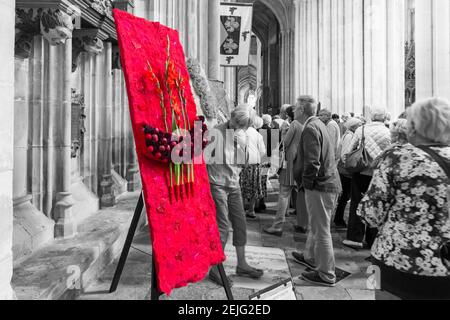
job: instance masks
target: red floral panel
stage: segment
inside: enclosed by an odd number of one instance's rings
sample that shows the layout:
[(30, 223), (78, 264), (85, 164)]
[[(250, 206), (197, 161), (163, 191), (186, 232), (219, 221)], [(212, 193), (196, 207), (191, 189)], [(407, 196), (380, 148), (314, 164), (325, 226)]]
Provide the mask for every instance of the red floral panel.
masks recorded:
[(179, 40), (178, 32), (156, 22), (150, 22), (119, 10), (114, 10), (114, 15), (121, 55), (121, 59), (126, 81), (132, 122), (141, 174), (153, 248), (153, 258), (155, 262), (159, 288), (161, 292), (168, 294), (173, 290), (204, 279), (210, 267), (221, 263), (225, 260), (217, 224), (215, 205), (211, 195), (207, 171), (204, 164), (180, 167), (176, 167), (164, 161), (157, 161), (163, 154), (151, 144), (153, 139), (164, 145), (169, 140), (162, 153), (169, 153), (172, 147), (167, 135), (177, 129), (188, 129), (194, 127), (194, 121), (197, 117), (195, 104), (189, 83), (189, 76), (185, 62), (185, 55)]

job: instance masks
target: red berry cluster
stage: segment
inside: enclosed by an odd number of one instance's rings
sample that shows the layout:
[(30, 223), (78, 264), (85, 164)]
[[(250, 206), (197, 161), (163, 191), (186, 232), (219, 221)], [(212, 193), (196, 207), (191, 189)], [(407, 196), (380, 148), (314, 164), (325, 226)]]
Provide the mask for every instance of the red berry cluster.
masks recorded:
[(163, 132), (157, 128), (154, 128), (148, 125), (144, 126), (145, 139), (148, 152), (154, 159), (160, 161), (165, 162), (169, 162), (171, 158), (171, 152), (173, 148), (177, 145), (178, 142), (172, 141), (172, 134)]
[[(173, 150), (179, 145), (181, 145), (180, 152), (180, 157), (183, 157), (183, 151), (190, 147), (186, 143), (187, 139), (182, 136), (177, 136), (174, 134), (163, 132), (162, 130), (153, 127), (149, 125), (145, 125), (144, 128), (145, 140), (148, 154), (155, 160), (167, 163), (171, 162), (171, 155)], [(195, 148), (194, 141), (202, 140), (202, 151), (206, 148), (208, 142), (206, 138), (204, 138), (205, 133), (208, 129), (203, 116), (201, 116), (196, 119), (202, 123), (202, 131), (193, 129), (190, 131), (191, 141), (191, 155), (200, 156), (195, 153)], [(197, 136), (201, 134), (201, 137)]]

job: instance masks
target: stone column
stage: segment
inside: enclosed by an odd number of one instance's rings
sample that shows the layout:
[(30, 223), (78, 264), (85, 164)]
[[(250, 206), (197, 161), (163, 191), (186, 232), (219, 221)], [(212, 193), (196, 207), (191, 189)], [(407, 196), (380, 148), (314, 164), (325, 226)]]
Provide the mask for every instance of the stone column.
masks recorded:
[(112, 130), (112, 46), (111, 42), (105, 42), (104, 55), (103, 75), (104, 77), (101, 85), (103, 85), (103, 90), (100, 91), (104, 93), (101, 103), (101, 113), (102, 117), (100, 120), (101, 125), (100, 136), (100, 142), (99, 146), (101, 158), (99, 159), (100, 163), (100, 172), (101, 180), (100, 184), (101, 192), (101, 207), (112, 207), (115, 203), (115, 198), (113, 186), (114, 184), (112, 177), (112, 148), (111, 144)]
[(13, 203), (12, 199), (13, 181), (13, 149), (14, 97), (14, 53), (15, 31), (15, 2), (8, 0), (0, 0), (0, 25), (2, 32), (0, 39), (0, 59), (2, 62), (2, 71), (0, 74), (0, 96), (2, 103), (2, 115), (0, 119), (0, 154), (0, 263), (0, 300), (7, 299), (13, 299), (14, 295), (10, 283), (13, 271), (12, 254), (13, 220)]
[(57, 70), (62, 73), (62, 97), (62, 104), (59, 108), (58, 120), (55, 124), (57, 129), (55, 138), (56, 144), (56, 152), (58, 160), (56, 164), (57, 180), (57, 189), (56, 202), (54, 210), (54, 217), (56, 221), (55, 230), (55, 236), (67, 238), (75, 235), (77, 231), (77, 225), (72, 213), (72, 208), (74, 204), (74, 200), (70, 192), (71, 180), (71, 87), (72, 57), (72, 39), (67, 39), (64, 45), (58, 48), (63, 54), (63, 61), (62, 70)]
[[(30, 69), (33, 69), (34, 63), (29, 63), (29, 59), (19, 59), (15, 60), (15, 75), (14, 138), (14, 169), (13, 173), (14, 223), (14, 228), (13, 249), (14, 259), (19, 259), (28, 254), (45, 243), (53, 239), (54, 233), (54, 222), (39, 212), (31, 202), (32, 196), (28, 193), (29, 189), (30, 176), (34, 170), (29, 167), (29, 159), (32, 165), (33, 155), (34, 155), (29, 146), (29, 140), (33, 140), (33, 132), (39, 132), (42, 128), (41, 123), (28, 123), (34, 121), (33, 117), (29, 114), (35, 108), (30, 108), (29, 98), (33, 98), (29, 87), (33, 85), (33, 82), (29, 81), (29, 76), (34, 77)], [(32, 113), (36, 116), (37, 120), (41, 119), (40, 114)], [(37, 130), (33, 130), (33, 124), (38, 126)], [(36, 162), (37, 170), (40, 166), (40, 162)], [(39, 47), (34, 49), (39, 51)], [(38, 177), (38, 182), (41, 178), (42, 177)], [(37, 86), (42, 85), (39, 82)]]
[(360, 114), (363, 112), (364, 98), (364, 54), (363, 47), (364, 49), (363, 38), (364, 29), (363, 18), (363, 2), (358, 0), (353, 0), (352, 27), (353, 31), (352, 40), (353, 44), (351, 61), (346, 62), (346, 68), (351, 68), (352, 65), (353, 81), (351, 87), (353, 99), (353, 106), (352, 111)]
[(417, 100), (435, 96), (450, 100), (450, 24), (449, 20), (450, 12), (450, 1), (444, 0), (420, 0), (416, 2), (416, 80)]
[[(128, 129), (130, 129), (126, 132), (127, 146), (127, 173), (126, 178), (128, 182), (128, 191), (131, 192), (141, 189), (141, 183), (138, 164), (137, 159), (135, 143), (130, 117), (128, 106), (128, 98), (126, 94), (122, 95), (123, 103), (126, 107), (126, 115), (125, 120), (128, 124)], [(123, 88), (125, 88), (125, 82), (123, 78), (122, 83)]]
[(29, 109), (31, 121), (30, 126), (31, 132), (29, 133), (31, 145), (30, 165), (28, 169), (28, 175), (30, 178), (30, 189), (34, 206), (42, 211), (44, 200), (44, 148), (43, 144), (44, 134), (44, 129), (43, 125), (44, 117), (44, 66), (44, 50), (45, 46), (42, 36), (35, 36), (33, 43), (33, 50), (30, 59), (30, 74), (32, 77), (30, 84), (30, 94)]
[(198, 24), (199, 18), (197, 12), (199, 4), (199, 0), (187, 0), (187, 17), (185, 23), (187, 30), (187, 50), (186, 54), (190, 57), (194, 58), (198, 58), (198, 44), (200, 40), (198, 32)]
[(198, 8), (198, 31), (197, 35), (198, 39), (198, 58), (205, 70), (208, 70), (208, 10), (209, 0), (198, 0), (199, 3)]
[[(364, 71), (364, 85), (365, 89), (364, 102), (365, 106), (372, 107), (380, 107), (388, 109), (392, 114), (395, 119), (404, 109), (404, 92), (405, 88), (404, 71), (404, 47), (405, 9), (404, 0), (373, 0), (371, 1), (366, 1), (364, 11), (365, 18), (364, 55), (365, 62)], [(366, 116), (369, 116), (365, 110)]]
[(220, 79), (220, 0), (209, 0), (208, 3), (208, 74), (211, 79)]
[(295, 53), (294, 64), (294, 92), (297, 97), (300, 95), (299, 80), (299, 75), (300, 65), (299, 60), (300, 36), (300, 28), (299, 23), (300, 17), (299, 4), (299, 0), (296, 0), (293, 2), (294, 6), (295, 16), (294, 20), (295, 28), (294, 49)]

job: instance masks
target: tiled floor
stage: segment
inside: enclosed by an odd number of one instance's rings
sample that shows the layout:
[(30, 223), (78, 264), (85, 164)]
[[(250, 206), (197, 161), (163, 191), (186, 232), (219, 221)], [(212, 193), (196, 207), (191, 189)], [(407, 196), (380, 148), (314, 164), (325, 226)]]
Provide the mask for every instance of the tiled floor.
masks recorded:
[[(374, 300), (375, 292), (368, 289), (366, 284), (368, 277), (366, 271), (370, 263), (364, 260), (369, 256), (369, 251), (356, 251), (343, 247), (341, 243), (345, 235), (342, 231), (332, 230), (335, 251), (336, 263), (342, 274), (350, 274), (333, 288), (311, 286), (298, 278), (305, 269), (293, 261), (292, 250), (303, 250), (306, 240), (305, 235), (295, 233), (293, 226), (295, 222), (295, 216), (288, 218), (282, 238), (263, 234), (262, 229), (270, 225), (276, 210), (277, 202), (269, 202), (267, 212), (259, 215), (257, 220), (248, 222), (248, 235), (249, 241), (247, 251), (248, 262), (252, 265), (266, 271), (264, 277), (258, 281), (240, 278), (235, 275), (236, 258), (234, 250), (231, 245), (227, 246), (226, 253), (228, 258), (225, 264), (226, 272), (234, 281), (233, 294), (237, 300), (248, 300), (250, 295), (288, 278), (293, 278), (297, 300)], [(107, 293), (115, 268), (115, 264), (108, 267), (103, 276), (82, 294), (81, 299), (149, 299), (149, 294), (151, 267), (151, 250), (148, 233), (144, 231), (136, 237), (118, 291), (112, 295)], [(224, 289), (207, 280), (182, 289), (175, 290), (171, 297), (161, 297), (168, 300), (221, 300), (226, 298)], [(269, 201), (276, 201), (276, 193), (272, 192), (269, 197)], [(272, 181), (273, 185), (276, 189), (276, 182)]]

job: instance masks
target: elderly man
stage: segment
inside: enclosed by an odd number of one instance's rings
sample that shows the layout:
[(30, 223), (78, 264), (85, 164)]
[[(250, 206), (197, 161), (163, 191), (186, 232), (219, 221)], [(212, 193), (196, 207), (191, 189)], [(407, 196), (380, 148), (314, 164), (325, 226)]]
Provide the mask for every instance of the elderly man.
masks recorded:
[(337, 197), (341, 190), (335, 159), (334, 147), (330, 138), (325, 124), (315, 116), (317, 112), (317, 106), (314, 98), (307, 96), (300, 96), (298, 103), (298, 111), (301, 115), (298, 119), (304, 126), (300, 144), (300, 149), (296, 163), (296, 180), (305, 190), (305, 200), (310, 223), (310, 229), (307, 240), (305, 252), (301, 254), (294, 251), (293, 256), (297, 262), (313, 270), (302, 274), (302, 278), (308, 282), (320, 285), (334, 287), (336, 282), (335, 263), (331, 231), (331, 218)]
[[(347, 238), (343, 243), (345, 246), (356, 249), (362, 249), (364, 246), (363, 242), (365, 237), (368, 247), (371, 247), (375, 239), (377, 233), (377, 229), (366, 229), (366, 227), (357, 215), (357, 208), (364, 195), (367, 191), (372, 180), (373, 170), (370, 166), (360, 173), (356, 173), (352, 175), (351, 198), (351, 202)], [(385, 109), (374, 108), (371, 112), (373, 122), (357, 129), (351, 142), (348, 148), (349, 152), (356, 149), (361, 143), (363, 136), (365, 140), (365, 148), (370, 158), (370, 162), (376, 160), (385, 150), (391, 146), (391, 137), (390, 130), (385, 125), (387, 114)]]
[(333, 147), (334, 153), (336, 156), (338, 153), (338, 147), (341, 139), (341, 135), (340, 130), (338, 123), (336, 123), (336, 121), (332, 119), (332, 112), (326, 109), (324, 109), (320, 111), (318, 116), (321, 121), (326, 125), (331, 141)]

